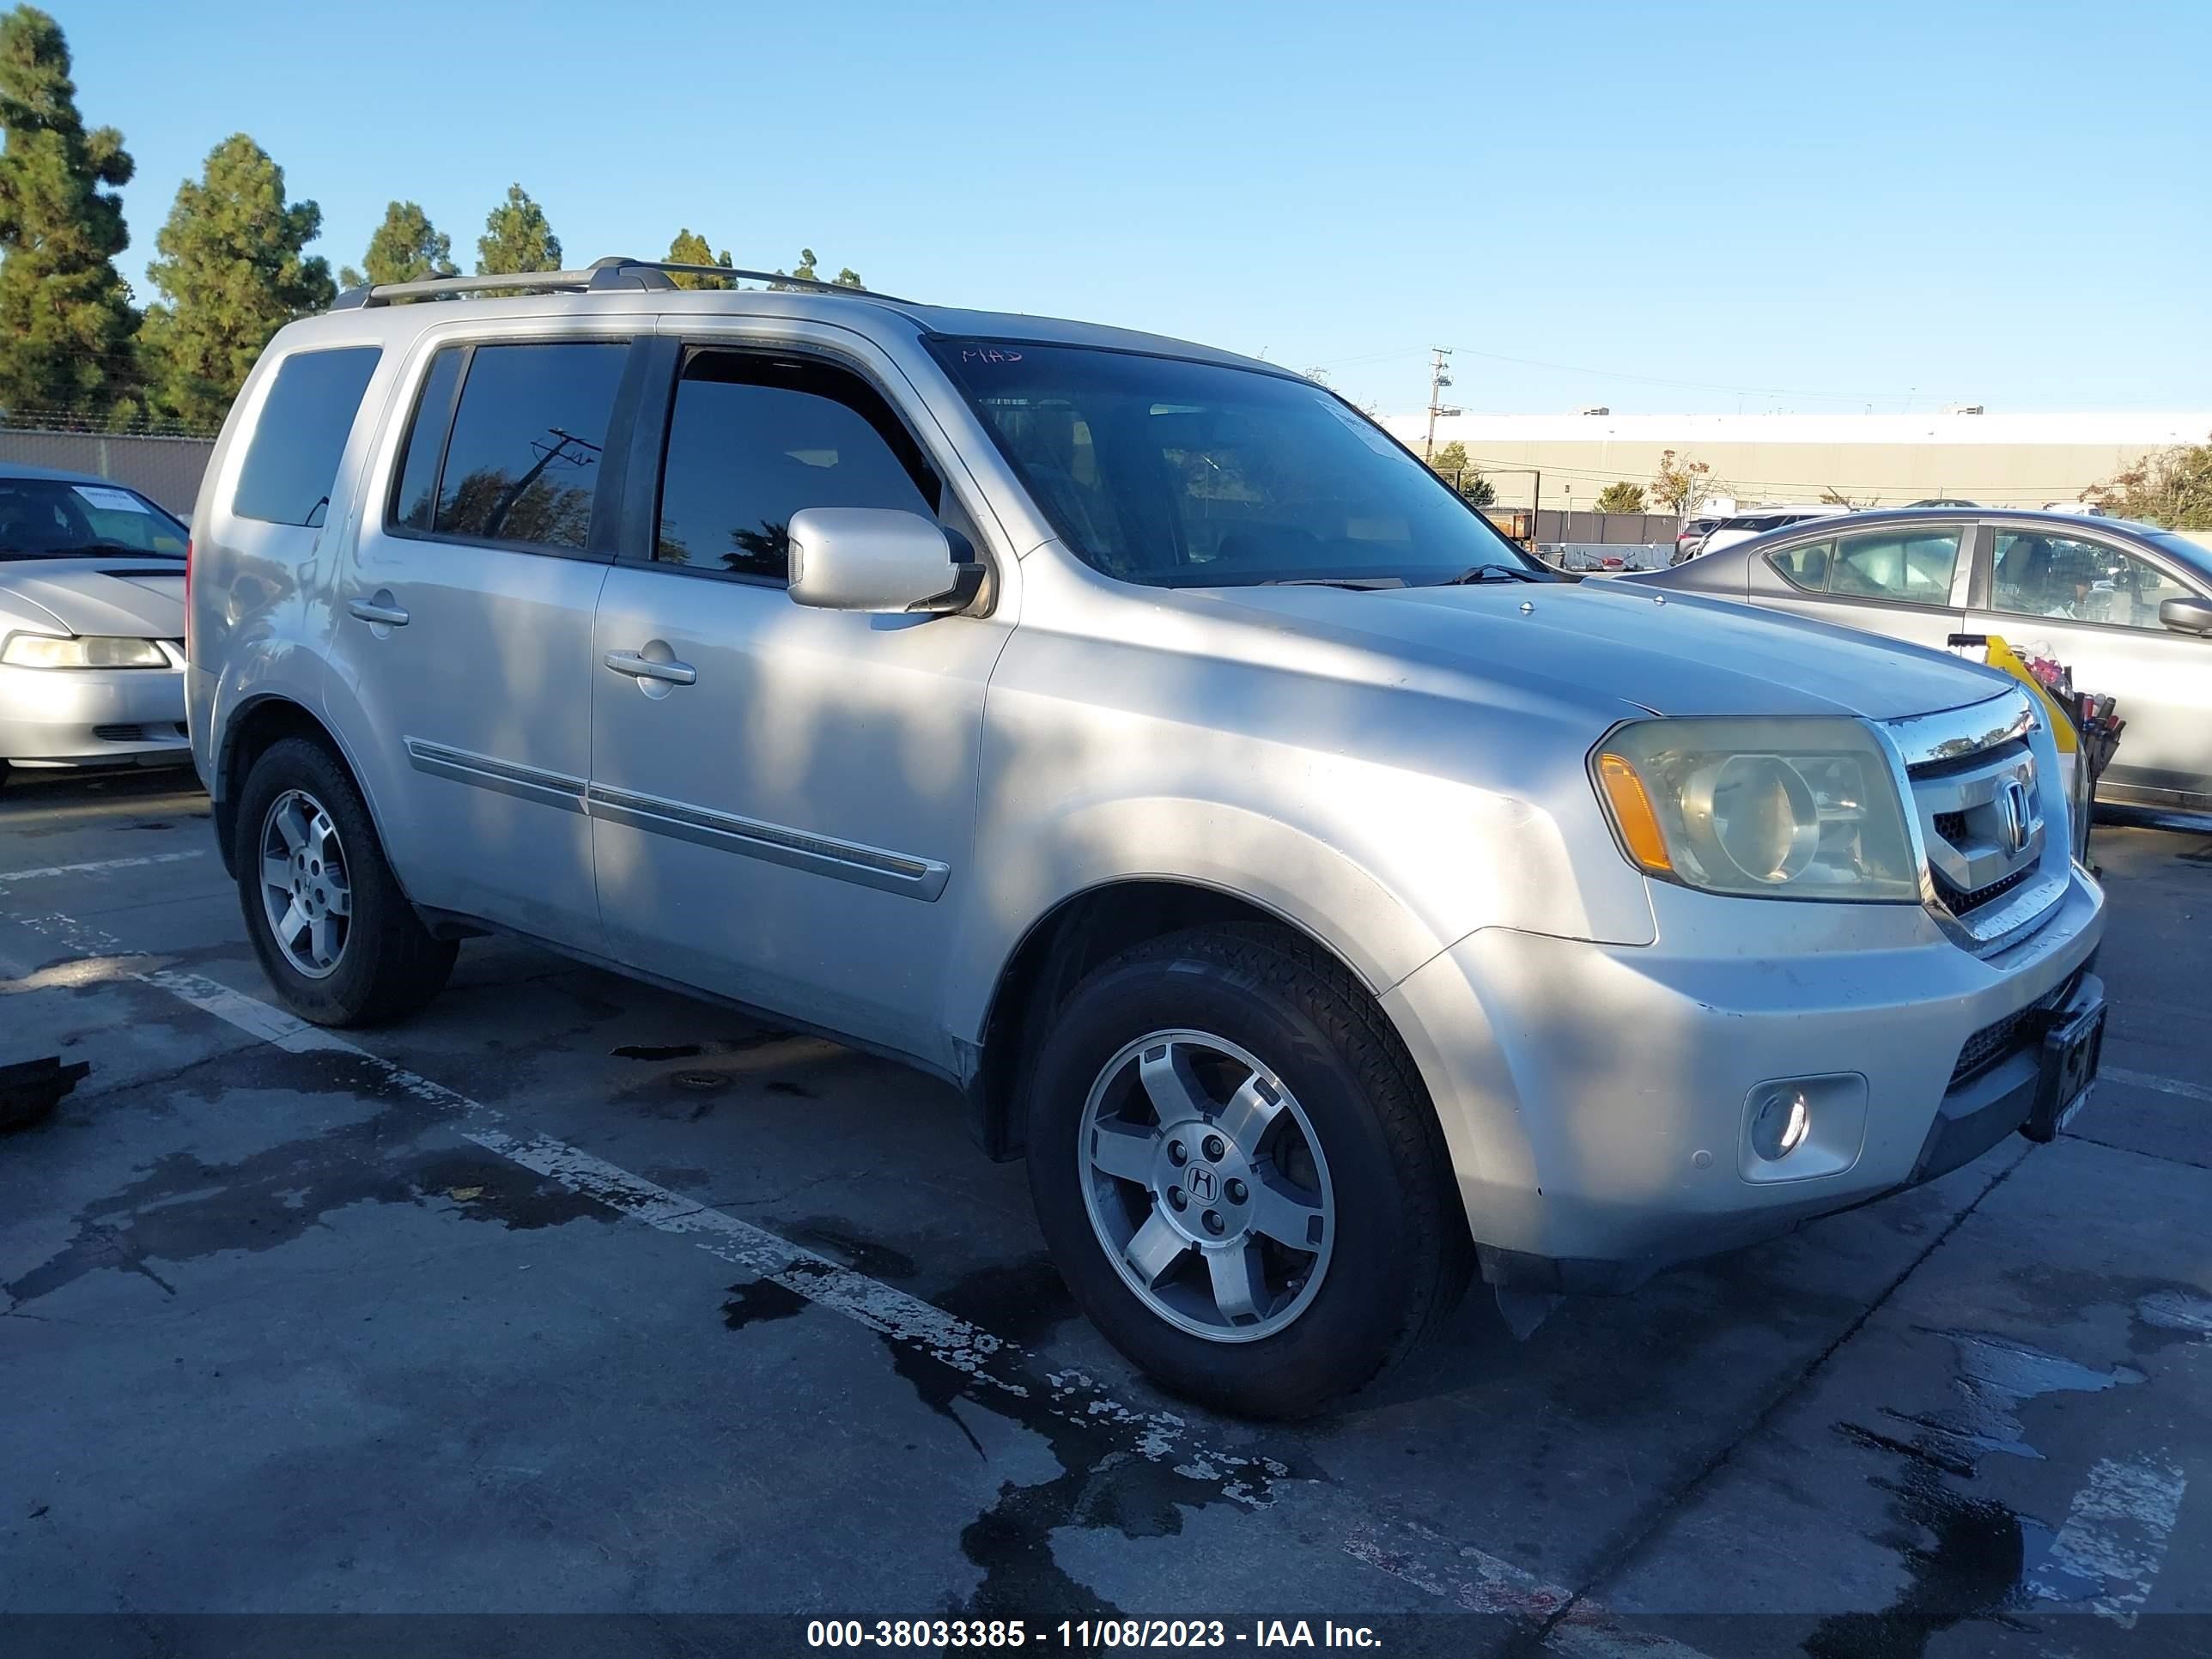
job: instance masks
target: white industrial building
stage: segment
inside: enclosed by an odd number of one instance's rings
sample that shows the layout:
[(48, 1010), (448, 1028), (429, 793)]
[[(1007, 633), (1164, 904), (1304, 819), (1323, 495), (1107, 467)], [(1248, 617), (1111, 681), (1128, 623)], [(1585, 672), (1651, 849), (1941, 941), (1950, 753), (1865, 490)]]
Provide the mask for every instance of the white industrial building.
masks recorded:
[[(2071, 501), (2156, 448), (2212, 441), (2212, 412), (2009, 414), (1960, 410), (1929, 414), (1614, 415), (1604, 410), (1559, 415), (1467, 413), (1440, 416), (1434, 426), (1438, 447), (1456, 441), (1495, 484), (1501, 506), (1529, 506), (1540, 481), (1542, 508), (1588, 508), (1604, 486), (1617, 480), (1649, 485), (1663, 451), (1708, 464), (1723, 505), (1817, 501), (1831, 490), (1856, 505), (1889, 505), (1942, 496), (1994, 506), (2037, 506)], [(1419, 412), (1385, 418), (1389, 429), (1419, 453), (1428, 435), (1429, 416)]]

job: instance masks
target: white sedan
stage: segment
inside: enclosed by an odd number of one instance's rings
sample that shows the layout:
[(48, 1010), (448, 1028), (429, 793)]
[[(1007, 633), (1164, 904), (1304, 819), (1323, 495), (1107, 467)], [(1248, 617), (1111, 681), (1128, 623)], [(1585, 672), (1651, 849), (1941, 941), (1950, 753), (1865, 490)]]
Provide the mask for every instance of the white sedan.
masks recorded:
[(184, 599), (188, 531), (181, 522), (137, 491), (92, 477), (0, 465), (0, 770), (190, 763), (184, 700)]

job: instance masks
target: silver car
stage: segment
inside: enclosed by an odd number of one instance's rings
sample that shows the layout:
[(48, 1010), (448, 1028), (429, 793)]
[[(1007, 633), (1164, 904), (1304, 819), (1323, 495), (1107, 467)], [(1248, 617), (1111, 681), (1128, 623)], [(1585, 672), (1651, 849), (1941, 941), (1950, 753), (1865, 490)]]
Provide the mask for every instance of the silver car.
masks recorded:
[(124, 765), (182, 765), (190, 760), (184, 709), (184, 585), (188, 533), (182, 524), (140, 493), (96, 477), (0, 463), (0, 779), (10, 770)]
[(276, 337), (228, 418), (197, 511), (189, 683), (193, 748), (256, 950), (278, 996), (306, 1019), (343, 1024), (396, 1017), (437, 992), (462, 938), (494, 929), (897, 1057), (962, 1089), (987, 1152), (1026, 1156), (1039, 1223), (1073, 1291), (1110, 1340), (1171, 1389), (1255, 1414), (1305, 1413), (1373, 1377), (1434, 1326), (1475, 1271), (1520, 1315), (1559, 1291), (1626, 1291), (1667, 1264), (1748, 1243), (1960, 1165), (2016, 1131), (2046, 1139), (2084, 1097), (2101, 1034), (2102, 890), (2073, 860), (2053, 738), (2021, 690), (1991, 671), (1838, 629), (1545, 571), (1351, 405), (1294, 374), (1198, 345), (1088, 325), (930, 307), (857, 291), (677, 291), (668, 267), (609, 260), (584, 271), (379, 289)]
[(2154, 526), (2093, 515), (1948, 507), (1856, 513), (1848, 520), (1802, 524), (1702, 556), (1686, 566), (1628, 580), (1674, 592), (1720, 596), (1940, 647), (1954, 633), (1998, 635), (2018, 651), (2069, 665), (2077, 688), (2112, 695), (2127, 725), (2115, 758), (2099, 787), (2100, 799), (2134, 804), (2212, 810), (2212, 548)]

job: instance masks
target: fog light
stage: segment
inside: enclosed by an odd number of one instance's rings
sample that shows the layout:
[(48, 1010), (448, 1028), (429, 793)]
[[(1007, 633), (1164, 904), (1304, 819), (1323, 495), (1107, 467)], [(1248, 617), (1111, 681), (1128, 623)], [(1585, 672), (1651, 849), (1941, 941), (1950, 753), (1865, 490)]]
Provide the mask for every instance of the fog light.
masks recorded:
[(1811, 1129), (1811, 1113), (1806, 1093), (1801, 1087), (1787, 1084), (1767, 1088), (1754, 1109), (1749, 1133), (1752, 1149), (1758, 1157), (1770, 1163), (1781, 1161), (1802, 1145)]

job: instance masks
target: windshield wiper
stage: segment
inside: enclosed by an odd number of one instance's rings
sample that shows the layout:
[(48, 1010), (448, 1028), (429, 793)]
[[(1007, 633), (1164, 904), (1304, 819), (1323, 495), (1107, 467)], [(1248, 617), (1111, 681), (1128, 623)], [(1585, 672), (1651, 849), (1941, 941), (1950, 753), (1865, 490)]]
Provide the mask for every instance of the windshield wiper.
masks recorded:
[(121, 554), (129, 556), (173, 558), (177, 556), (134, 547), (113, 540), (98, 540), (66, 548), (32, 550), (8, 550), (0, 552), (0, 558), (70, 558)]
[(1528, 582), (1541, 582), (1554, 580), (1552, 576), (1522, 566), (1497, 562), (1489, 562), (1476, 565), (1441, 585), (1462, 585), (1478, 584), (1498, 579)]
[(1395, 578), (1328, 577), (1306, 577), (1266, 579), (1255, 585), (1261, 586), (1325, 586), (1355, 591), (1374, 591), (1380, 588), (1404, 586), (1402, 580)]

